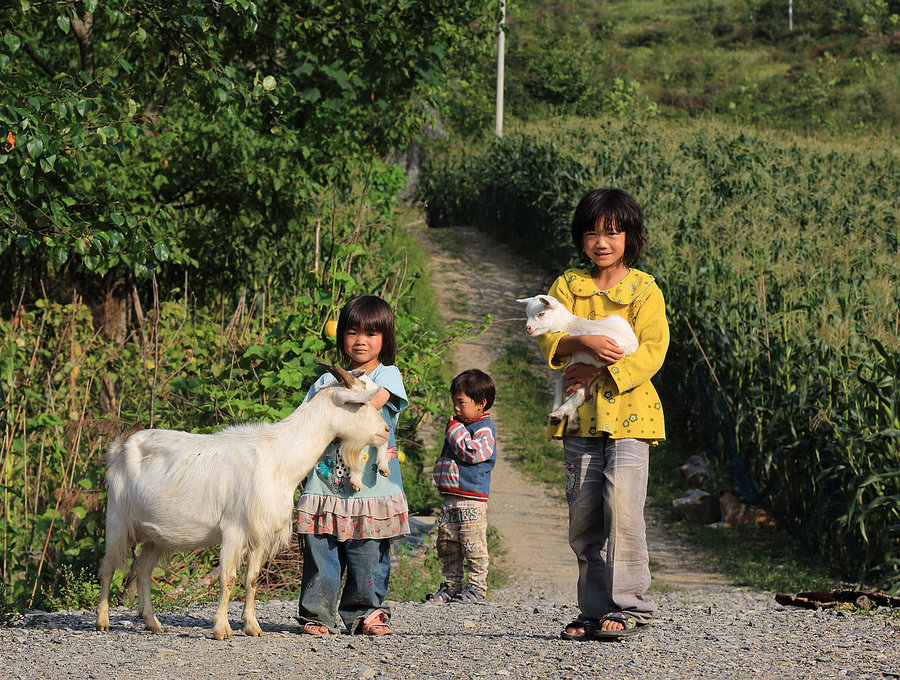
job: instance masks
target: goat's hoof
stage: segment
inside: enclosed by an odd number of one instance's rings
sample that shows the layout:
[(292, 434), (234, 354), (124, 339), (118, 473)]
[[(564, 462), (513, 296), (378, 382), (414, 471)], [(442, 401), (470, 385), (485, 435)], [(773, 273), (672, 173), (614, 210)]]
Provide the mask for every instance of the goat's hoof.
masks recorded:
[(385, 477), (389, 477), (390, 475), (390, 471), (387, 467), (383, 469), (379, 468), (378, 473), (379, 471), (379, 474)]
[(554, 426), (558, 425), (561, 421), (562, 423), (563, 418), (559, 416), (551, 414), (549, 417), (549, 423)]
[(213, 635), (216, 640), (230, 639), (232, 632), (230, 626), (225, 626), (221, 628), (214, 627), (213, 631)]
[(351, 482), (351, 488), (352, 488), (354, 492), (359, 491), (362, 489), (362, 485), (354, 482)]
[(244, 628), (244, 632), (246, 636), (253, 637), (258, 637), (262, 636), (262, 631), (258, 623), (254, 621), (253, 623), (245, 623)]
[(109, 623), (107, 620), (105, 623), (98, 620), (95, 623), (95, 629), (98, 631), (104, 632), (109, 630)]

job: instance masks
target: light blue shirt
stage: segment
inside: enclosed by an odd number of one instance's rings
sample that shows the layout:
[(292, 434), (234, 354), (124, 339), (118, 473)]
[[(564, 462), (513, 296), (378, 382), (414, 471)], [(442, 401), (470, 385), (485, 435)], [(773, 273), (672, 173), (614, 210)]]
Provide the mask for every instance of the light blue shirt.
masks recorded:
[[(361, 490), (354, 492), (350, 484), (349, 473), (339, 453), (338, 446), (333, 443), (328, 446), (311, 472), (303, 493), (344, 498), (372, 498), (392, 496), (403, 491), (400, 465), (396, 455), (395, 431), (400, 412), (408, 407), (408, 400), (399, 369), (395, 366), (386, 366), (380, 363), (368, 376), (376, 384), (388, 390), (390, 397), (381, 410), (381, 414), (390, 429), (389, 440), (389, 465), (390, 474), (387, 478), (377, 473), (376, 448), (372, 446), (366, 448), (363, 455), (368, 454), (368, 460), (364, 463)], [(329, 373), (324, 373), (314, 384), (307, 394), (305, 402), (321, 387), (335, 378)]]

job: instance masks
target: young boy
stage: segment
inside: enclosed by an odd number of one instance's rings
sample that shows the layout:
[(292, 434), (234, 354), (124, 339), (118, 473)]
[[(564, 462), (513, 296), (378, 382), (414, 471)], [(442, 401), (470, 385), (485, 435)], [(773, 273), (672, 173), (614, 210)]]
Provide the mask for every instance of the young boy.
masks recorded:
[[(447, 424), (443, 449), (434, 467), (433, 477), (443, 498), (438, 520), (437, 552), (441, 561), (444, 581), (437, 592), (427, 598), (431, 602), (443, 604), (453, 601), (470, 604), (483, 601), (487, 592), (488, 555), (486, 533), (487, 526), (486, 507), (489, 494), (491, 472), (496, 462), (495, 430), (488, 411), (495, 399), (495, 386), (490, 376), (476, 368), (459, 373), (452, 381), (450, 390), (455, 414)], [(467, 562), (468, 584), (462, 588), (463, 560)]]

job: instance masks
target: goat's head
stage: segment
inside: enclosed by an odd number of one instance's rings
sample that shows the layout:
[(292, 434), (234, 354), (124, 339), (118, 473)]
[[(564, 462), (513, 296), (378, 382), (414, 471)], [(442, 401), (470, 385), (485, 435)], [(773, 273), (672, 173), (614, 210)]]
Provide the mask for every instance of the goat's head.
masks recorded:
[(525, 304), (527, 317), (525, 331), (530, 336), (538, 336), (552, 331), (561, 330), (560, 325), (566, 320), (560, 316), (559, 312), (564, 311), (560, 302), (551, 296), (545, 295), (540, 295), (516, 300), (517, 302)]
[(316, 359), (317, 363), (328, 369), (343, 385), (331, 387), (331, 400), (345, 412), (347, 417), (340, 418), (336, 415), (332, 424), (335, 430), (335, 437), (343, 440), (358, 443), (359, 448), (369, 445), (379, 446), (387, 442), (389, 435), (389, 428), (378, 410), (374, 409), (369, 402), (378, 394), (381, 388), (370, 380), (366, 381), (354, 371), (349, 372), (339, 366)]

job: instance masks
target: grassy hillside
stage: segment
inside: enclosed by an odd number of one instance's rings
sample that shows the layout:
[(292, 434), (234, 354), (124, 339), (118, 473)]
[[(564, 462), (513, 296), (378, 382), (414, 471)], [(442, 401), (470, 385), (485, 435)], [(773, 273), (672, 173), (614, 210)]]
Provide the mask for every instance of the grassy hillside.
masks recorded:
[[(596, 115), (649, 113), (665, 117), (714, 117), (805, 133), (823, 132), (837, 138), (880, 131), (896, 134), (900, 129), (900, 0), (812, 0), (794, 2), (793, 31), (788, 31), (787, 2), (771, 0), (567, 0), (522, 0), (513, 5), (508, 18), (506, 89), (507, 116), (531, 121), (559, 114)], [(467, 130), (476, 122), (489, 132), (493, 101), (493, 82), (489, 78), (478, 89), (469, 84), (465, 89), (465, 106), (459, 126)], [(484, 63), (485, 73), (494, 74), (493, 64)]]

